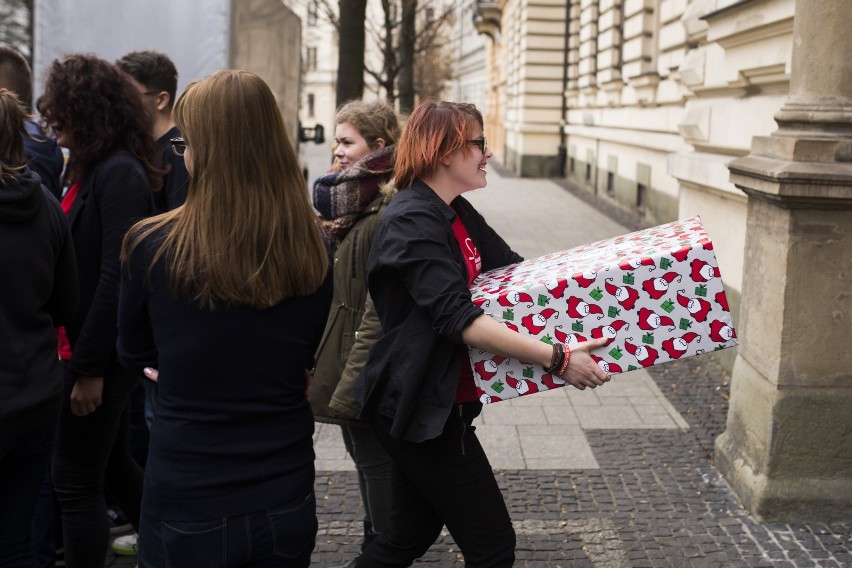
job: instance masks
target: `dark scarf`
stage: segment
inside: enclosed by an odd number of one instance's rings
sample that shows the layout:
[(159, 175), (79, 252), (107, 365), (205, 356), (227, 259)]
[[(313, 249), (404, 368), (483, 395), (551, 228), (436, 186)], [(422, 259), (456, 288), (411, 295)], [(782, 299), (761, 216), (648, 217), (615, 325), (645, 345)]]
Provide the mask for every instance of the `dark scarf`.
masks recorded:
[(313, 188), (313, 205), (320, 214), (323, 236), (333, 244), (338, 244), (355, 223), (364, 210), (380, 191), (381, 185), (389, 181), (393, 172), (393, 145), (371, 152), (345, 171), (326, 174), (315, 181)]

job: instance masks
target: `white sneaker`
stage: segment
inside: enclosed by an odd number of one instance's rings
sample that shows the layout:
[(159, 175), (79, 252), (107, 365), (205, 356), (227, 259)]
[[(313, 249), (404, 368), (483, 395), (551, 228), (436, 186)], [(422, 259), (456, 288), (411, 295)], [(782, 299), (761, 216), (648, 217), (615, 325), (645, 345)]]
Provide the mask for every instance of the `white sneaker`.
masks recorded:
[(112, 542), (111, 547), (112, 550), (116, 555), (131, 556), (137, 555), (138, 548), (137, 543), (137, 533), (121, 536), (117, 538)]

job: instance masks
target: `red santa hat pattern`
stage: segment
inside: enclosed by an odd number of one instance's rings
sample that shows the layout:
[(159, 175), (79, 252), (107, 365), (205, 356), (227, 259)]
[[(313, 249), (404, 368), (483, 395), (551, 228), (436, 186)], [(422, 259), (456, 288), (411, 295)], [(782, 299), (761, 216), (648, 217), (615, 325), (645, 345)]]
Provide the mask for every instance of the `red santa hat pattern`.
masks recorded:
[(655, 363), (659, 355), (655, 348), (643, 345), (634, 345), (629, 341), (625, 341), (625, 348), (629, 354), (633, 355), (642, 367), (650, 367)]
[(725, 291), (721, 291), (715, 294), (715, 302), (720, 305), (721, 308), (726, 312), (730, 312), (728, 301)]
[(533, 335), (537, 335), (541, 333), (546, 325), (548, 319), (554, 316), (558, 317), (558, 313), (555, 309), (547, 308), (536, 314), (531, 314), (524, 316), (521, 320), (522, 325)]
[(559, 388), (567, 384), (565, 380), (560, 377), (550, 374), (544, 374), (541, 379), (542, 383), (549, 389)]
[(715, 278), (720, 277), (720, 272), (718, 267), (711, 266), (705, 261), (698, 259), (693, 259), (690, 265), (691, 269), (691, 277), (694, 282), (703, 283)]
[(684, 295), (682, 290), (677, 291), (677, 302), (688, 311), (695, 320), (699, 322), (704, 322), (711, 309), (711, 304), (707, 301), (700, 298), (690, 298)]
[(562, 277), (558, 279), (553, 279), (546, 282), (545, 286), (550, 293), (552, 297), (557, 298), (562, 298), (566, 289), (568, 285), (568, 281)]
[(587, 341), (587, 338), (583, 336), (576, 333), (567, 333), (561, 330), (561, 326), (557, 326), (554, 330), (554, 335), (558, 342), (562, 343), (573, 344)]
[(672, 331), (675, 327), (674, 321), (670, 317), (663, 315), (664, 316), (659, 315), (647, 308), (640, 308), (638, 313), (640, 330), (652, 331), (660, 327), (668, 326)]
[(538, 392), (539, 388), (537, 384), (526, 379), (517, 379), (508, 374), (507, 373), (505, 380), (508, 385), (522, 395), (530, 394)]
[(629, 260), (622, 261), (619, 265), (620, 268), (625, 271), (629, 271), (634, 270), (642, 266), (649, 267), (652, 272), (655, 269), (656, 265), (653, 259), (649, 257), (642, 257), (638, 258), (634, 258)]
[(676, 279), (680, 282), (680, 277), (677, 272), (667, 272), (662, 277), (652, 278), (643, 282), (642, 287), (652, 299), (658, 299), (665, 295), (668, 290), (669, 284)]
[(594, 314), (600, 315), (599, 319), (603, 318), (603, 310), (598, 304), (590, 304), (575, 296), (570, 296), (568, 302), (568, 308), (567, 312), (570, 318), (581, 319), (589, 315)]
[(596, 271), (586, 271), (586, 272), (575, 274), (571, 278), (579, 284), (579, 286), (583, 288), (587, 288), (593, 284), (595, 280), (596, 276)]
[(607, 338), (608, 340), (605, 345), (609, 345), (615, 339), (617, 332), (624, 328), (629, 328), (629, 324), (622, 320), (615, 320), (610, 325), (595, 327), (591, 332), (591, 336), (596, 339)]
[(516, 290), (509, 290), (502, 293), (498, 296), (498, 303), (504, 307), (512, 307), (521, 303), (528, 303), (532, 306), (534, 303), (532, 298), (529, 293), (514, 291)]
[(619, 373), (623, 372), (622, 368), (618, 364), (609, 362), (597, 356), (590, 354), (592, 358), (604, 372), (608, 374)]
[(631, 287), (616, 286), (611, 282), (612, 278), (607, 278), (604, 287), (609, 294), (615, 297), (618, 302), (624, 309), (629, 310), (634, 309), (637, 300), (639, 296), (639, 292), (635, 289)]
[(497, 396), (488, 394), (480, 391), (479, 401), (483, 404), (489, 404), (495, 402), (501, 401), (503, 399)]
[(490, 380), (497, 372), (499, 364), (506, 360), (506, 357), (500, 356), (494, 356), (493, 358), (482, 361), (478, 361), (473, 365), (475, 373), (480, 376), (484, 380)]
[(711, 340), (718, 343), (724, 343), (729, 341), (732, 339), (737, 337), (736, 332), (730, 325), (720, 320), (712, 320), (710, 327), (711, 331), (710, 336)]
[(672, 256), (679, 262), (684, 262), (692, 248), (691, 246), (684, 246), (674, 249), (673, 248)]
[(678, 359), (685, 353), (688, 348), (688, 344), (694, 341), (700, 337), (697, 333), (689, 332), (680, 337), (670, 338), (662, 342), (662, 347), (668, 354), (671, 359)]

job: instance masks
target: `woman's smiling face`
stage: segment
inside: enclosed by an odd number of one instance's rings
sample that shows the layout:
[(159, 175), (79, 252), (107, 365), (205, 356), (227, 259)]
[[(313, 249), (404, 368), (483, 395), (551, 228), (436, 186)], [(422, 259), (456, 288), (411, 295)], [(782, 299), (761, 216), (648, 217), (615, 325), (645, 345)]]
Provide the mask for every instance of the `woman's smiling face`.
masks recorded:
[(484, 134), (481, 129), (477, 129), (475, 136), (468, 143), (470, 148), (456, 151), (450, 161), (449, 168), (451, 175), (465, 188), (463, 192), (487, 186), (486, 172), (487, 162), (493, 155), (486, 145), (475, 143), (484, 139)]

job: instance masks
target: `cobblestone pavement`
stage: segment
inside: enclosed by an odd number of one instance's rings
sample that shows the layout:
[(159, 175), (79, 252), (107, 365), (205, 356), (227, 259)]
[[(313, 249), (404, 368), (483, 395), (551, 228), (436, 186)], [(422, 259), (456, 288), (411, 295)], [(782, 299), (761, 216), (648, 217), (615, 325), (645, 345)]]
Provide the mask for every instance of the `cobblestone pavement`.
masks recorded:
[[(753, 521), (742, 508), (713, 465), (713, 439), (723, 431), (727, 410), (728, 385), (719, 379), (726, 374), (709, 358), (689, 358), (650, 369), (655, 382), (689, 424), (689, 430), (591, 430), (586, 433), (600, 468), (596, 470), (502, 470), (496, 472), (518, 534), (516, 567), (567, 568), (698, 568), (739, 567), (761, 568), (852, 567), (852, 524), (762, 525)], [(357, 481), (354, 472), (319, 472), (317, 476), (320, 528), (312, 566), (326, 566), (352, 557), (358, 551), (361, 529)], [(464, 565), (457, 547), (446, 532), (418, 564), (458, 568)]]

